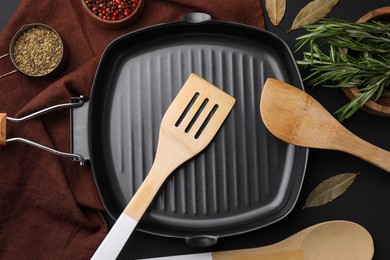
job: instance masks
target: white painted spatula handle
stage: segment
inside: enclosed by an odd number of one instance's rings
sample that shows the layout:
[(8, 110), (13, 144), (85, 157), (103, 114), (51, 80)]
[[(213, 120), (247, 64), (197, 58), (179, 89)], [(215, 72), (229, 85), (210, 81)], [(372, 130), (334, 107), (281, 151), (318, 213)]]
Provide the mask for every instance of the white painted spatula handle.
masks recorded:
[(130, 236), (135, 228), (138, 222), (126, 214), (122, 213), (113, 226), (110, 231), (101, 244), (98, 249), (94, 254), (91, 259), (96, 260), (110, 260), (116, 259)]
[[(91, 259), (96, 260), (112, 260), (116, 259), (130, 236), (146, 210), (151, 203), (155, 195), (161, 186), (169, 172), (174, 171), (171, 169), (163, 168), (159, 162), (160, 157), (156, 156), (155, 162), (147, 176), (130, 201), (105, 238)], [(168, 152), (163, 154), (169, 154)], [(165, 178), (161, 178), (162, 175)]]

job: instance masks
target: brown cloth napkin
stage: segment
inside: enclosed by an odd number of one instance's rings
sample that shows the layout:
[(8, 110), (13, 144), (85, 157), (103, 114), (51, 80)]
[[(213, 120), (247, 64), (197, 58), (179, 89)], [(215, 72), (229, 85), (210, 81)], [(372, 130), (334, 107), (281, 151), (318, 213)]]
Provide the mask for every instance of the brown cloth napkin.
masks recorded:
[[(102, 214), (104, 210), (96, 189), (91, 170), (90, 165), (81, 166), (67, 158), (62, 158), (42, 150), (20, 143), (13, 143), (0, 148), (0, 259), (89, 259), (106, 234), (107, 226)], [(124, 29), (114, 31), (101, 28), (91, 22), (83, 11), (80, 0), (55, 1), (49, 0), (23, 0), (16, 12), (0, 35), (0, 55), (8, 52), (9, 44), (14, 34), (22, 25), (32, 23), (44, 23), (54, 28), (62, 38), (70, 53), (68, 65), (58, 78), (47, 80), (30, 78), (18, 72), (0, 80), (0, 112), (4, 112), (13, 117), (21, 117), (37, 110), (61, 103), (68, 103), (71, 96), (83, 95), (89, 97), (94, 74), (101, 55), (107, 45), (117, 37), (125, 33), (154, 24), (178, 20), (181, 15), (194, 11), (209, 13), (213, 19), (238, 22), (262, 28), (264, 24), (260, 0), (247, 0), (243, 1), (229, 0), (146, 0), (145, 10), (139, 20), (133, 25)], [(7, 123), (8, 137), (23, 137), (62, 151), (69, 151), (70, 144), (69, 109), (50, 113), (22, 123)], [(14, 69), (10, 60), (0, 60), (0, 75)]]

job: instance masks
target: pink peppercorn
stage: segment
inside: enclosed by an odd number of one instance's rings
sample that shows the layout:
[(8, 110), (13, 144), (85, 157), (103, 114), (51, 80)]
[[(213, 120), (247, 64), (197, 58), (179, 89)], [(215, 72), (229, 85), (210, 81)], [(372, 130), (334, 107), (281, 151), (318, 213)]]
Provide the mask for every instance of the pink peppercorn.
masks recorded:
[(118, 0), (84, 0), (88, 8), (96, 15), (104, 19), (109, 20), (120, 20), (132, 14), (132, 13), (136, 8), (140, 0), (122, 0), (124, 1)]

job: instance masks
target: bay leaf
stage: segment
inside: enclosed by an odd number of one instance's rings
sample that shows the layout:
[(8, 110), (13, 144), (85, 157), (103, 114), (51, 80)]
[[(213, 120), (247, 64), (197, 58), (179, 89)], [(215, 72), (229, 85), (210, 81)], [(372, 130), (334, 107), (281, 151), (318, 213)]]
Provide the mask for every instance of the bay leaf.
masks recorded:
[(286, 0), (266, 0), (265, 3), (267, 12), (271, 22), (276, 26), (278, 26), (284, 16), (286, 8)]
[(297, 29), (301, 26), (303, 25), (312, 24), (316, 22), (320, 19), (324, 17), (329, 13), (330, 13), (333, 8), (339, 1), (340, 0), (314, 0), (301, 9), (301, 10), (297, 15), (294, 20), (291, 29), (288, 31), (291, 31)]
[(321, 206), (328, 203), (332, 201), (344, 193), (350, 186), (354, 182), (356, 178), (359, 173), (342, 173), (344, 174), (339, 174), (331, 177), (325, 180), (318, 185), (309, 195), (303, 208), (316, 207)]

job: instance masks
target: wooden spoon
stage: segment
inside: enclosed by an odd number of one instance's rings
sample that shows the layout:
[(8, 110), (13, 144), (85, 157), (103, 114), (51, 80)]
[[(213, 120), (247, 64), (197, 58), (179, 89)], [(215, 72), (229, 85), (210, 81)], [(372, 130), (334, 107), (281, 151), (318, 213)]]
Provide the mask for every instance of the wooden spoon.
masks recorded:
[(272, 134), (288, 143), (306, 147), (337, 150), (349, 153), (365, 160), (373, 164), (386, 171), (390, 172), (390, 153), (363, 140), (355, 135), (338, 122), (322, 105), (309, 95), (301, 90), (281, 81), (269, 78), (266, 82), (261, 96), (260, 109), (260, 114), (265, 125)]
[(137, 224), (149, 206), (158, 190), (169, 175), (179, 166), (203, 150), (211, 141), (230, 112), (236, 100), (229, 95), (195, 74), (191, 74), (186, 82), (163, 116), (160, 128), (159, 137), (155, 159), (151, 169), (147, 176), (93, 256), (92, 259), (100, 259), (104, 260), (116, 258)]
[(361, 226), (355, 223), (347, 221), (329, 221), (309, 227), (276, 244), (258, 248), (234, 250), (197, 254), (155, 258), (152, 259), (166, 260), (170, 259), (175, 260), (235, 260), (299, 260), (303, 259), (316, 260), (371, 260), (374, 253), (374, 246), (372, 238), (368, 231)]

